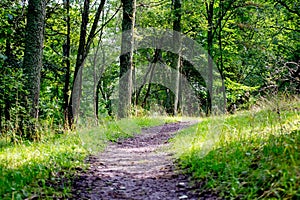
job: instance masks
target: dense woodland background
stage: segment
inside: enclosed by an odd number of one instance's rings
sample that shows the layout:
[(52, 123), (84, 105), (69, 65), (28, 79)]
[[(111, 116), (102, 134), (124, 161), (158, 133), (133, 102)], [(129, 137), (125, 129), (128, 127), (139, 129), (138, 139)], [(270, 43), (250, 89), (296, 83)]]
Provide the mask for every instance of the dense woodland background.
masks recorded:
[[(292, 0), (256, 0), (252, 1), (226, 0), (149, 0), (142, 1), (126, 0), (119, 1), (111, 0), (81, 1), (33, 0), (1, 0), (0, 5), (0, 126), (1, 134), (11, 136), (17, 141), (21, 138), (38, 139), (43, 129), (49, 127), (59, 131), (74, 127), (76, 113), (74, 102), (83, 102), (80, 108), (86, 112), (78, 114), (82, 120), (93, 115), (92, 120), (96, 125), (99, 119), (109, 117), (126, 117), (129, 109), (133, 115), (147, 112), (154, 104), (163, 108), (169, 115), (180, 115), (179, 94), (175, 94), (162, 85), (150, 84), (146, 81), (142, 88), (123, 87), (130, 89), (123, 91), (133, 94), (131, 98), (122, 100), (125, 113), (113, 113), (111, 100), (114, 88), (118, 86), (118, 79), (129, 69), (134, 70), (129, 80), (134, 80), (134, 71), (142, 68), (152, 62), (160, 61), (177, 70), (187, 77), (197, 95), (199, 107), (205, 114), (210, 114), (210, 99), (203, 79), (190, 63), (176, 55), (156, 49), (143, 49), (123, 55), (108, 67), (101, 67), (101, 60), (85, 60), (91, 52), (96, 55), (95, 51), (105, 56), (106, 52), (105, 41), (109, 38), (126, 30), (133, 30), (133, 27), (169, 29), (183, 33), (199, 43), (209, 54), (219, 70), (224, 81), (226, 92), (226, 110), (231, 113), (236, 109), (247, 109), (260, 98), (281, 93), (290, 94), (300, 94), (300, 2)], [(100, 76), (91, 83), (82, 83), (87, 87), (93, 88), (93, 93), (81, 95), (74, 80), (80, 75), (80, 66)], [(126, 41), (130, 43), (131, 37), (121, 41), (124, 47)], [(144, 80), (148, 80), (152, 72), (148, 72)], [(85, 103), (85, 99), (93, 99), (93, 103)]]
[[(134, 181), (114, 165), (112, 171), (116, 169), (117, 175), (100, 177), (98, 173), (80, 175), (94, 168), (112, 172), (102, 161), (94, 163), (96, 157), (107, 157), (106, 153), (98, 155), (115, 142), (121, 143), (132, 136), (135, 144), (129, 143), (128, 148), (133, 148), (139, 155), (125, 165), (123, 155), (134, 156), (122, 148), (113, 160), (129, 170), (141, 168), (136, 165), (149, 164), (148, 159), (160, 165), (150, 167), (159, 170), (159, 175), (151, 176), (149, 194), (161, 187), (155, 182), (160, 180), (173, 193), (166, 180), (173, 178), (179, 190), (183, 189), (180, 176), (170, 176), (160, 172), (165, 170), (182, 169), (193, 183), (190, 188), (198, 198), (243, 199), (300, 199), (300, 129), (300, 4), (299, 0), (143, 0), (0, 0), (0, 199), (77, 199), (84, 194), (96, 191), (102, 194), (104, 190), (98, 181), (105, 181), (112, 196), (105, 199), (119, 198), (123, 192), (140, 199), (140, 194), (147, 195), (142, 185), (136, 190), (131, 188), (132, 184), (114, 184), (121, 179)], [(155, 153), (161, 154), (162, 160), (156, 156), (147, 156), (148, 150), (157, 141), (163, 143)], [(150, 48), (138, 48), (142, 40), (153, 42), (148, 38), (155, 38), (157, 43)], [(198, 123), (176, 132), (181, 120), (191, 124), (194, 119)], [(201, 61), (195, 64), (185, 56), (189, 47), (196, 52), (189, 56)], [(174, 158), (174, 167), (165, 162), (163, 151)], [(149, 187), (148, 168), (147, 173), (137, 179), (137, 183), (143, 182)], [(184, 35), (201, 46), (200, 55), (194, 42), (184, 46)], [(141, 129), (154, 127), (155, 133), (144, 133)], [(150, 35), (140, 33), (150, 27), (155, 27)], [(160, 29), (168, 37), (157, 37)], [(139, 133), (143, 134), (141, 144), (136, 138)], [(172, 50), (161, 48), (166, 44), (170, 46)], [(185, 195), (178, 198), (186, 199), (191, 197)], [(76, 185), (76, 177), (82, 184)], [(165, 137), (172, 132), (172, 138)]]

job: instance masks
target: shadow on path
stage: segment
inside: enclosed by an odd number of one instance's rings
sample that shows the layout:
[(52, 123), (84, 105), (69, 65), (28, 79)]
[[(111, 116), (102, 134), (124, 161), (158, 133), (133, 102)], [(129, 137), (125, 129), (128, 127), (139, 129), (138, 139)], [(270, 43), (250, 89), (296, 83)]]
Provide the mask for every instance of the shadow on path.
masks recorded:
[(91, 166), (88, 171), (78, 175), (74, 182), (73, 195), (73, 199), (103, 199), (107, 200), (126, 199), (138, 200), (157, 199), (169, 200), (182, 199), (200, 199), (194, 192), (195, 188), (188, 186), (188, 177), (183, 175), (176, 171), (172, 159), (172, 155), (164, 150), (168, 147), (168, 139), (179, 130), (188, 127), (195, 122), (177, 122), (179, 123), (168, 124), (143, 130), (141, 134), (137, 135), (133, 138), (126, 139), (114, 144), (109, 145), (105, 151), (97, 156), (92, 156), (87, 159)]

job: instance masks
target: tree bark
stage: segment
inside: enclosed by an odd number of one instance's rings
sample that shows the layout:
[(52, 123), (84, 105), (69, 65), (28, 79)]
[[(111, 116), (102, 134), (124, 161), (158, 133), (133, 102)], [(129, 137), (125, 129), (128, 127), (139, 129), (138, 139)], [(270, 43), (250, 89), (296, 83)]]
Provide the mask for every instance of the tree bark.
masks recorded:
[(71, 129), (72, 127), (75, 119), (74, 119), (77, 113), (79, 106), (81, 95), (82, 75), (82, 67), (85, 57), (85, 49), (86, 41), (87, 29), (89, 13), (90, 0), (85, 0), (84, 2), (84, 6), (82, 16), (80, 32), (80, 36), (78, 49), (77, 53), (76, 62), (73, 81), (72, 88), (71, 96), (68, 108), (68, 115), (69, 125)]
[(66, 2), (65, 6), (67, 14), (66, 19), (66, 27), (67, 29), (66, 42), (63, 46), (63, 52), (64, 60), (66, 67), (65, 81), (63, 93), (64, 97), (64, 105), (63, 109), (64, 111), (65, 127), (67, 128), (69, 125), (69, 117), (68, 113), (69, 101), (70, 73), (70, 0), (66, 0)]
[(180, 89), (181, 69), (181, 38), (180, 34), (181, 30), (181, 0), (174, 0), (173, 3), (173, 8), (175, 20), (173, 22), (173, 36), (174, 50), (176, 51), (176, 55), (175, 53), (174, 56), (172, 64), (176, 71), (175, 87), (174, 96), (175, 94), (174, 101), (174, 115), (176, 116), (178, 111), (180, 94)]
[(136, 4), (136, 0), (122, 0), (123, 8), (122, 32), (122, 41), (120, 61), (120, 73), (119, 78), (120, 76), (119, 89), (119, 99), (118, 118), (124, 118), (129, 116), (131, 106), (132, 90), (132, 83), (133, 61), (134, 37), (135, 14)]
[[(222, 20), (219, 20), (218, 22), (219, 30), (218, 34), (219, 42), (220, 60), (219, 66), (219, 71), (221, 76), (222, 82), (223, 102), (223, 112), (227, 112), (227, 103), (225, 87), (224, 78), (225, 80), (224, 73), (223, 55), (222, 38)], [(223, 11), (223, 0), (220, 0), (220, 12), (219, 17), (224, 16)]]
[(99, 89), (101, 86), (101, 80), (100, 80), (105, 69), (104, 66), (101, 67), (100, 72), (98, 72), (97, 67), (98, 67), (98, 63), (97, 59), (100, 47), (102, 50), (102, 62), (105, 63), (105, 52), (102, 47), (101, 42), (103, 32), (101, 31), (96, 51), (93, 57), (93, 67), (94, 65), (93, 74), (93, 79), (94, 83), (93, 88), (94, 109), (94, 115), (96, 124), (98, 127), (99, 117), (98, 113), (99, 105)]
[(212, 55), (213, 49), (213, 26), (214, 4), (214, 0), (210, 0), (209, 3), (205, 2), (206, 6), (207, 15), (208, 29), (207, 41), (208, 57), (208, 94), (207, 105), (206, 114), (209, 115), (211, 114), (212, 110), (213, 89), (213, 53)]
[[(142, 108), (145, 108), (146, 106), (148, 96), (149, 97), (151, 89), (151, 84), (153, 83), (151, 83), (153, 78), (154, 72), (156, 65), (157, 61), (157, 60), (153, 62), (155, 63), (151, 63), (152, 67), (151, 65), (150, 74), (149, 81), (147, 90), (145, 95), (144, 98), (142, 105)], [(161, 50), (159, 49), (158, 48), (155, 54), (159, 55), (161, 54)]]
[[(38, 120), (38, 109), (40, 90), (40, 83), (42, 63), (43, 52), (44, 32), (45, 13), (46, 1), (44, 0), (29, 0), (28, 9), (26, 31), (25, 49), (24, 56), (23, 64), (25, 79), (25, 86), (28, 93), (27, 98), (24, 99), (26, 104), (26, 108), (28, 109), (30, 118), (36, 119), (34, 121)], [(32, 123), (28, 122), (30, 123), (28, 127), (29, 129), (29, 139), (33, 137), (36, 131), (36, 123)]]
[(147, 91), (143, 101), (142, 106), (144, 108), (146, 104), (146, 101), (149, 95), (150, 91), (151, 83), (153, 78), (154, 72), (155, 67), (157, 62), (161, 61), (161, 57), (162, 57), (161, 53), (162, 53), (160, 48), (156, 48), (155, 51), (152, 61), (150, 58), (149, 60), (150, 64), (148, 69), (143, 79), (143, 81), (141, 85), (136, 92), (136, 105), (138, 105), (138, 100), (143, 87), (147, 83), (147, 78), (150, 73), (150, 75), (149, 79), (148, 83), (149, 83)]
[(84, 3), (84, 7), (83, 11), (82, 18), (80, 33), (80, 38), (75, 67), (73, 84), (72, 85), (72, 90), (71, 97), (68, 108), (69, 123), (70, 129), (73, 126), (78, 113), (80, 103), (82, 86), (82, 73), (84, 62), (88, 54), (90, 47), (91, 44), (96, 34), (97, 30), (97, 26), (100, 19), (100, 16), (103, 10), (106, 0), (101, 0), (101, 1), (98, 7), (92, 26), (90, 33), (89, 33), (87, 37), (87, 31), (89, 18), (90, 4), (90, 0), (85, 0)]
[[(4, 110), (5, 122), (8, 122), (10, 119), (10, 114), (11, 102), (9, 97), (4, 95), (3, 97), (4, 103)], [(6, 40), (6, 44), (5, 55), (7, 56), (8, 64), (11, 62), (13, 62), (12, 59), (13, 61), (12, 57), (12, 53), (11, 44), (9, 39)]]

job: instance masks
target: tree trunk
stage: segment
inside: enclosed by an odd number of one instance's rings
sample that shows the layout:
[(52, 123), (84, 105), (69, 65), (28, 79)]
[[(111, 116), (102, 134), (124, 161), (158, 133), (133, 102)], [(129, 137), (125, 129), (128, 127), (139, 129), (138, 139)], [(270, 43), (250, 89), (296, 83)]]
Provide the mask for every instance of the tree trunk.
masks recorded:
[[(27, 110), (28, 108), (30, 118), (37, 120), (38, 118), (38, 109), (40, 90), (40, 83), (42, 63), (43, 51), (44, 33), (45, 11), (46, 4), (45, 0), (29, 0), (28, 9), (26, 31), (25, 49), (23, 65), (25, 78), (25, 87), (28, 92), (27, 98), (28, 99), (24, 98)], [(29, 134), (30, 132), (29, 138), (33, 139), (36, 129), (36, 123), (29, 123)]]
[(97, 120), (96, 124), (97, 123), (96, 125), (98, 125), (99, 121), (98, 122), (99, 116), (99, 97), (100, 85), (101, 83), (99, 79), (96, 87), (96, 91), (94, 101), (94, 105), (95, 109), (94, 107), (95, 111), (94, 109), (96, 120)]
[[(102, 61), (99, 62), (105, 63), (106, 61), (106, 56), (105, 52), (103, 48), (102, 41), (103, 32), (103, 28), (101, 28), (99, 36), (96, 51), (93, 58), (94, 72), (93, 71), (94, 85), (93, 95), (94, 97), (94, 113), (96, 124), (97, 126), (99, 123), (99, 92), (101, 88), (101, 79), (103, 74), (105, 70), (105, 67), (103, 66), (101, 67), (100, 72), (98, 72), (97, 67), (98, 67), (98, 63), (97, 59), (99, 51), (101, 48), (102, 57)], [(102, 14), (102, 22), (104, 22), (106, 18), (105, 19), (104, 11)], [(102, 97), (105, 99), (105, 96)]]
[(181, 38), (180, 34), (181, 30), (181, 0), (174, 0), (173, 4), (174, 2), (173, 8), (175, 20), (173, 22), (173, 37), (174, 49), (176, 52), (172, 61), (172, 64), (176, 71), (175, 87), (174, 96), (175, 94), (174, 101), (174, 114), (176, 117), (178, 110), (180, 94), (180, 89), (181, 69)]
[(157, 48), (155, 51), (154, 55), (152, 59), (150, 58), (148, 59), (150, 63), (149, 66), (149, 67), (143, 78), (143, 81), (140, 86), (136, 91), (136, 95), (135, 104), (138, 105), (139, 101), (140, 94), (142, 90), (142, 89), (147, 82), (148, 75), (151, 74), (152, 74), (149, 79), (149, 83), (150, 85), (153, 76), (153, 72), (155, 67), (155, 65), (160, 59), (161, 61), (161, 49)]
[(84, 3), (84, 7), (83, 11), (82, 18), (80, 33), (80, 37), (79, 44), (76, 61), (75, 69), (74, 74), (74, 78), (72, 88), (71, 98), (69, 104), (68, 112), (69, 118), (69, 125), (72, 129), (72, 125), (73, 126), (78, 113), (80, 103), (82, 86), (82, 73), (84, 62), (88, 54), (90, 47), (91, 44), (96, 34), (96, 31), (97, 27), (100, 17), (101, 13), (103, 10), (106, 0), (101, 0), (101, 1), (98, 7), (92, 26), (90, 33), (89, 33), (87, 37), (87, 31), (89, 18), (90, 0), (85, 0)]
[[(147, 99), (150, 95), (151, 87), (151, 83), (154, 75), (154, 71), (157, 63), (158, 62), (161, 60), (162, 54), (162, 50), (158, 48), (155, 51), (154, 57), (152, 61), (151, 62), (149, 69), (150, 76), (149, 77), (148, 87), (143, 101), (142, 103), (142, 107), (144, 108), (146, 107)], [(142, 86), (146, 83), (146, 78), (145, 81)], [(141, 91), (141, 88), (140, 89)]]
[(119, 95), (119, 99), (118, 118), (124, 118), (129, 116), (131, 106), (132, 88), (132, 83), (133, 61), (134, 35), (135, 15), (136, 4), (136, 0), (122, 0), (123, 8), (122, 32), (122, 41), (120, 61), (120, 70)]
[(154, 62), (153, 64), (154, 66), (151, 68), (149, 80), (148, 87), (142, 103), (142, 108), (145, 108), (146, 106), (147, 100), (150, 94), (151, 88), (151, 84), (153, 83), (151, 83), (153, 78), (155, 66)]
[(64, 113), (65, 127), (67, 128), (69, 125), (69, 117), (68, 113), (69, 101), (69, 97), (70, 71), (70, 29), (70, 0), (66, 0), (66, 4), (65, 5), (67, 13), (66, 22), (67, 31), (66, 42), (63, 46), (63, 53), (64, 59), (66, 66), (65, 83), (63, 92), (64, 98), (64, 108), (63, 106)]
[[(222, 20), (219, 19), (219, 25), (218, 23), (219, 29), (218, 35), (219, 39), (219, 48), (220, 56), (219, 71), (221, 76), (222, 82), (223, 102), (223, 111), (226, 112), (227, 112), (227, 103), (225, 87), (224, 78), (225, 80), (224, 73), (223, 55), (222, 42)], [(223, 12), (223, 0), (220, 0), (220, 13), (219, 15), (220, 17), (224, 15)]]
[(145, 75), (144, 76), (143, 81), (139, 88), (136, 90), (136, 94), (135, 105), (138, 105), (139, 101), (139, 97), (142, 90), (142, 89), (147, 82), (147, 78), (150, 73), (152, 69), (152, 62), (149, 66), (149, 67)]
[(97, 64), (96, 57), (98, 53), (99, 45), (98, 46), (96, 52), (93, 59), (93, 67), (94, 65), (93, 71), (94, 69), (93, 74), (93, 83), (94, 81), (93, 90), (93, 95), (94, 111), (95, 123), (97, 127), (98, 125), (98, 109), (99, 95), (98, 97), (99, 90), (98, 86), (100, 82), (98, 79), (97, 74)]
[[(10, 114), (11, 102), (9, 96), (3, 96), (4, 103), (5, 107), (4, 105), (4, 110), (5, 122), (8, 122), (10, 119)], [(9, 39), (7, 39), (6, 42), (5, 55), (7, 56), (8, 64), (11, 62), (13, 62), (12, 59), (13, 61), (12, 57), (12, 53), (11, 44)]]
[(95, 53), (93, 57), (93, 67), (94, 65), (93, 74), (93, 79), (94, 83), (93, 88), (94, 109), (94, 115), (96, 124), (98, 127), (99, 117), (98, 113), (99, 107), (99, 89), (101, 86), (101, 80), (100, 80), (105, 69), (103, 65), (99, 73), (97, 69), (98, 63), (97, 59), (100, 47), (102, 49), (102, 53), (103, 57), (102, 58), (102, 62), (105, 63), (105, 52), (102, 47), (101, 42), (103, 32), (101, 30), (101, 32), (97, 46), (96, 52)]
[(213, 91), (213, 54), (212, 56), (213, 48), (213, 26), (214, 4), (214, 0), (210, 0), (208, 5), (207, 1), (206, 4), (207, 17), (208, 27), (207, 43), (208, 53), (208, 94), (207, 107), (206, 114), (209, 115), (211, 114), (212, 110)]
[(83, 9), (81, 25), (80, 32), (80, 36), (78, 49), (74, 74), (74, 78), (73, 80), (71, 97), (68, 108), (68, 115), (69, 125), (71, 129), (72, 127), (75, 119), (74, 119), (77, 114), (77, 109), (78, 111), (81, 95), (82, 75), (82, 67), (85, 57), (85, 52), (86, 38), (88, 21), (89, 13), (90, 0), (85, 0), (84, 3), (84, 9)]

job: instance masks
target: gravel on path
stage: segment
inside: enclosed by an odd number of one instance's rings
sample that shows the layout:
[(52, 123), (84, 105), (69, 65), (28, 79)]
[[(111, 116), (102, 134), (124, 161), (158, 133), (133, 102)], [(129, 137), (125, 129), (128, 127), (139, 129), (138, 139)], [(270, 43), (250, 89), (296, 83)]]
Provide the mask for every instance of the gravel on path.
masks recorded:
[(189, 177), (180, 173), (174, 165), (173, 161), (172, 154), (166, 150), (168, 147), (168, 140), (179, 130), (187, 127), (196, 122), (176, 122), (178, 123), (166, 124), (159, 126), (145, 129), (139, 134), (132, 138), (122, 140), (117, 143), (113, 143), (108, 146), (105, 151), (96, 156), (90, 156), (87, 160), (91, 167), (85, 172), (79, 173), (73, 182), (72, 199), (111, 200), (154, 200), (159, 199), (166, 200), (187, 199), (191, 200), (198, 199), (218, 199), (210, 194), (201, 197), (197, 196), (197, 187), (189, 185)]

